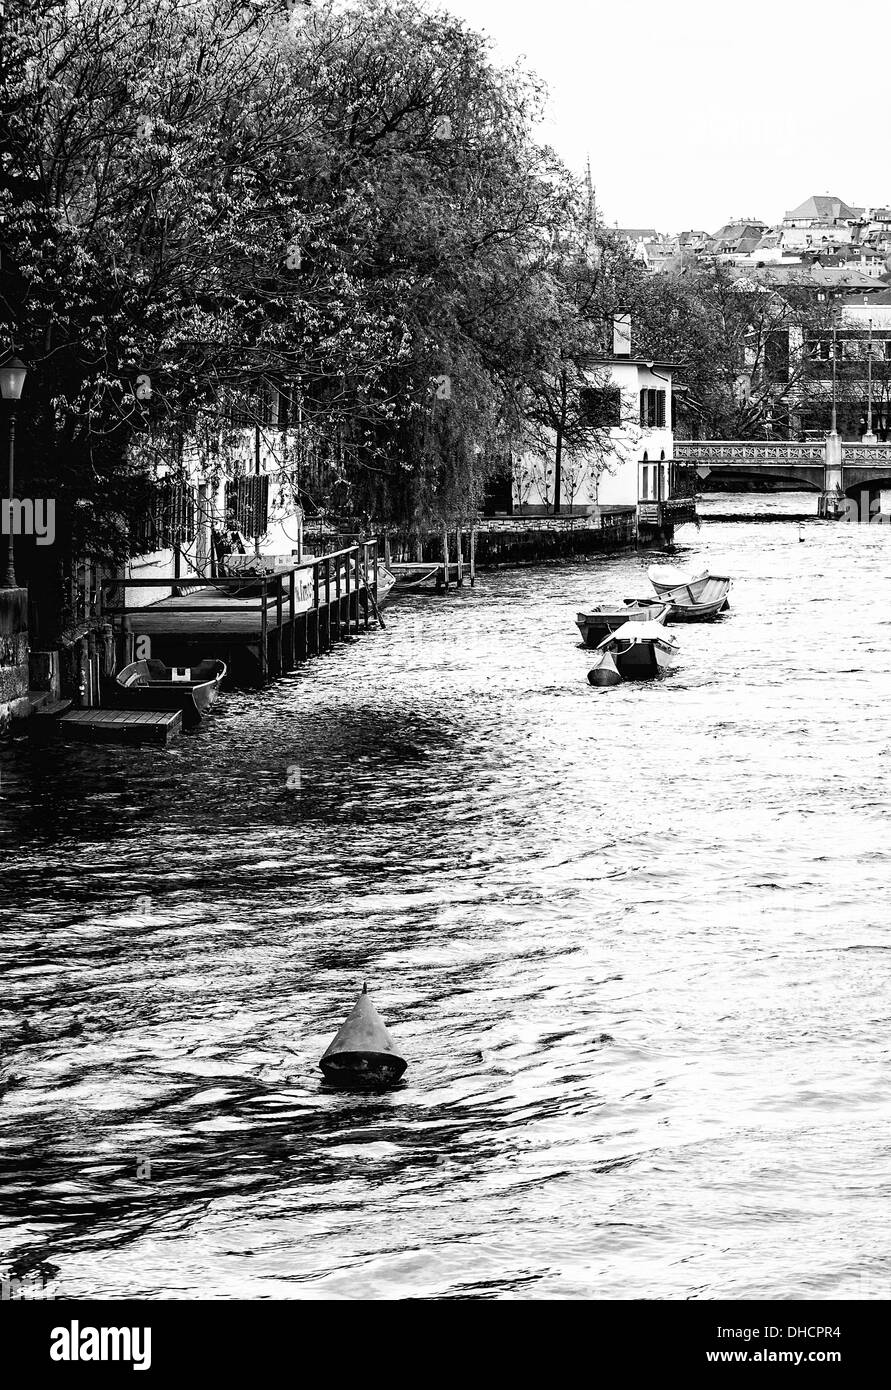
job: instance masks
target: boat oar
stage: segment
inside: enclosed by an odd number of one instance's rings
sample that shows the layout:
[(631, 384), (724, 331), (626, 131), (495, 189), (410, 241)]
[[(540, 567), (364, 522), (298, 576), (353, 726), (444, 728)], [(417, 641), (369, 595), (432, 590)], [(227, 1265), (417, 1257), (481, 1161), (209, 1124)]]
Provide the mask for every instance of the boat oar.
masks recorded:
[(399, 1079), (407, 1068), (407, 1062), (398, 1052), (395, 1044), (381, 1017), (370, 1001), (366, 983), (353, 1008), (320, 1060), (319, 1065), (327, 1081), (339, 1085), (370, 1084), (374, 1085), (391, 1084)]

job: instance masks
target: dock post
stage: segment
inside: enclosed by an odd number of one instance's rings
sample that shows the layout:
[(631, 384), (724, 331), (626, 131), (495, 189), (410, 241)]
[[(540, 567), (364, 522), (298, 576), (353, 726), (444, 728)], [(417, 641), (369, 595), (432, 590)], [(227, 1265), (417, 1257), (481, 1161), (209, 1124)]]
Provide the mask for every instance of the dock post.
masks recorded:
[(261, 584), (261, 649), (260, 654), (261, 674), (264, 685), (268, 680), (269, 676), (268, 667), (268, 622), (267, 603), (268, 585), (265, 576)]
[(346, 604), (346, 637), (349, 638), (351, 634), (352, 612), (352, 585), (351, 580), (352, 572), (353, 554), (351, 549), (348, 549), (345, 558), (345, 582)]
[(458, 587), (462, 587), (464, 582), (463, 573), (463, 545), (462, 530), (460, 524), (456, 528), (456, 549), (457, 571), (456, 580)]
[(295, 591), (295, 571), (292, 567), (289, 576), (289, 604), (290, 626), (290, 668), (293, 669), (296, 664), (297, 657), (296, 632)]
[(379, 597), (378, 587), (379, 581), (379, 569), (378, 565), (379, 555), (379, 541), (377, 537), (373, 543), (373, 568), (374, 596), (375, 608), (377, 609), (379, 605), (378, 601)]
[(276, 578), (276, 621), (277, 637), (276, 644), (277, 670), (276, 674), (280, 676), (283, 672), (284, 668), (283, 635), (283, 579), (280, 573)]
[(341, 620), (342, 616), (341, 571), (340, 554), (336, 558), (335, 581), (336, 607), (335, 630), (335, 637), (339, 642), (341, 635)]
[(475, 584), (475, 548), (476, 530), (474, 524), (471, 523), (470, 533), (469, 552), (470, 584), (472, 588)]
[(320, 648), (320, 617), (319, 562), (315, 561), (313, 565), (313, 583), (312, 638), (310, 639), (309, 622), (309, 615), (307, 619), (307, 646), (311, 646), (312, 654), (318, 655)]
[(354, 596), (353, 600), (354, 616), (354, 632), (357, 636), (359, 632), (360, 606), (360, 549), (358, 543), (354, 554), (350, 556), (350, 563), (353, 567), (354, 579)]
[[(361, 605), (361, 596), (362, 592), (361, 579), (361, 566), (360, 562), (361, 550), (357, 543), (354, 560), (355, 568), (355, 632), (357, 636), (360, 631)], [(367, 595), (365, 601), (367, 610)], [(366, 627), (367, 625), (367, 611), (366, 612)]]
[(327, 556), (325, 562), (325, 619), (324, 623), (325, 639), (325, 651), (330, 650), (331, 644), (331, 563), (330, 556)]
[(443, 557), (444, 561), (443, 580), (443, 585), (446, 592), (449, 586), (449, 580), (450, 558), (448, 530), (444, 524), (442, 533), (443, 543)]

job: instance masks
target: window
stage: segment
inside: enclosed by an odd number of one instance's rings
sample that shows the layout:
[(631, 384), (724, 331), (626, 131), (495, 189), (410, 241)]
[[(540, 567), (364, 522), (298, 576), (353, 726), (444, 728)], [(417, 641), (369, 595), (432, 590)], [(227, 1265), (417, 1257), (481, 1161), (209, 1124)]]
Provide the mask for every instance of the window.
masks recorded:
[(812, 339), (807, 342), (806, 349), (808, 355), (814, 362), (831, 360), (831, 339)]
[(662, 390), (643, 388), (640, 393), (640, 428), (664, 428), (666, 421), (666, 392)]
[(583, 387), (580, 392), (579, 408), (582, 421), (587, 425), (598, 428), (618, 428), (621, 422), (621, 398), (619, 386), (609, 386), (601, 388)]
[(255, 537), (264, 535), (268, 525), (269, 497), (269, 476), (264, 474), (258, 475), (248, 474), (226, 482), (226, 502), (227, 520), (233, 521), (239, 532), (246, 537)]
[(194, 487), (175, 477), (168, 477), (157, 482), (147, 484), (144, 495), (140, 495), (137, 510), (131, 520), (130, 535), (133, 554), (147, 554), (188, 543), (196, 535), (196, 496)]
[(790, 367), (788, 331), (784, 329), (770, 331), (766, 338), (764, 346), (764, 361), (765, 375), (771, 380), (788, 381)]

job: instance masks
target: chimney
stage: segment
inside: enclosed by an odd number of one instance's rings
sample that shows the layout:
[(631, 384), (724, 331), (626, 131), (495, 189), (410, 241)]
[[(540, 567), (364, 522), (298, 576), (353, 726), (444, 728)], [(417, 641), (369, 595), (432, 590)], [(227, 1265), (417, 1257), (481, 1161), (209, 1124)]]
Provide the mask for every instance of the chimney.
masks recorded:
[(620, 309), (613, 314), (613, 357), (627, 357), (631, 357), (631, 316), (629, 311)]

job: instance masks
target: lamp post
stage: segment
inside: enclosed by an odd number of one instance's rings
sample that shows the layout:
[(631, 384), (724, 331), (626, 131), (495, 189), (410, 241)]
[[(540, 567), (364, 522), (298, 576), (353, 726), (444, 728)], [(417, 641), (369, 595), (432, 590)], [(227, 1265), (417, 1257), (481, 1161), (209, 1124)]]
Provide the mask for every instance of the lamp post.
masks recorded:
[(14, 566), (14, 548), (12, 503), (14, 488), (15, 407), (21, 397), (27, 372), (25, 365), (18, 357), (14, 356), (0, 367), (0, 396), (9, 403), (8, 497), (9, 501), (8, 512), (7, 563), (3, 587), (13, 589), (17, 587)]
[(869, 322), (867, 355), (868, 369), (868, 401), (867, 430), (863, 440), (866, 445), (877, 443), (876, 437), (873, 433), (872, 425), (872, 335), (873, 322), (871, 318)]
[(840, 499), (843, 493), (843, 462), (842, 445), (837, 430), (837, 330), (833, 326), (832, 339), (832, 407), (831, 430), (825, 442), (823, 494), (820, 503), (820, 516), (835, 518), (839, 515)]

